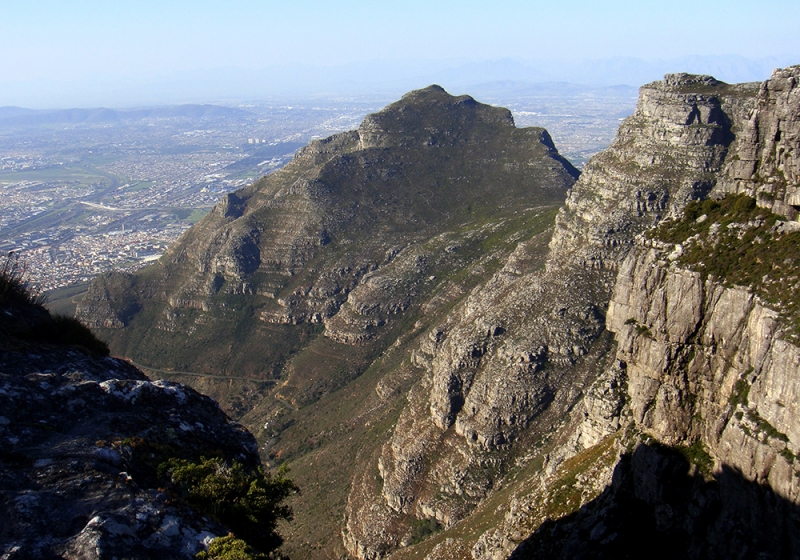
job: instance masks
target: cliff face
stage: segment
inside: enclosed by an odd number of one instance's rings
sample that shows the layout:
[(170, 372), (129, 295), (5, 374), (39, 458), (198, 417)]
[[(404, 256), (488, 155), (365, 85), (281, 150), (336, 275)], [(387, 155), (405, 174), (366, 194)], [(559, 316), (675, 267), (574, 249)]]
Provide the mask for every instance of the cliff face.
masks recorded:
[[(667, 216), (678, 215), (688, 201), (707, 195), (712, 189), (734, 136), (732, 120), (723, 110), (723, 92), (733, 91), (747, 99), (738, 103), (746, 106), (755, 86), (728, 86), (708, 77), (670, 75), (666, 80), (643, 87), (636, 112), (622, 124), (613, 145), (590, 161), (558, 215), (546, 259), (532, 266), (526, 244), (520, 244), (500, 271), (474, 291), (422, 340), (411, 361), (427, 373), (409, 395), (409, 401), (379, 461), (386, 510), (376, 517), (370, 513), (373, 501), (351, 495), (345, 539), (352, 553), (372, 558), (381, 542), (403, 543), (403, 535), (392, 533), (392, 527), (403, 527), (402, 516), (434, 517), (448, 527), (471, 513), (507, 476), (508, 470), (535, 459), (536, 450), (550, 446), (567, 432), (570, 410), (584, 406), (579, 402), (594, 381), (612, 355), (609, 337), (603, 336), (609, 299), (621, 264), (634, 245), (634, 237)], [(620, 403), (601, 401), (592, 405), (597, 426), (585, 428), (588, 445), (621, 428)], [(621, 400), (625, 389), (609, 380)]]
[[(194, 353), (223, 324), (241, 335), (214, 343), (225, 347), (225, 360), (205, 353), (205, 370), (263, 372), (267, 363), (279, 381), (274, 387), (238, 385), (250, 392), (242, 419), (254, 428), (271, 460), (288, 460), (306, 494), (297, 504), (296, 535), (289, 537), (290, 553), (321, 558), (334, 553), (363, 558), (635, 557), (642, 536), (680, 557), (753, 557), (798, 555), (798, 223), (795, 220), (798, 67), (777, 71), (765, 84), (727, 85), (708, 76), (670, 75), (642, 88), (636, 112), (622, 123), (614, 143), (590, 161), (556, 214), (549, 195), (572, 182), (541, 129), (514, 131), (507, 113), (432, 88), (411, 95), (368, 119), (358, 131), (309, 145), (283, 173), (274, 175), (222, 202), (158, 267), (124, 279), (111, 277), (95, 282), (82, 312), (112, 333), (118, 348), (165, 348), (174, 335)], [(221, 385), (208, 378), (195, 383), (212, 393)], [(692, 202), (736, 193), (753, 196)], [(146, 324), (164, 342), (145, 337)], [(134, 304), (118, 286), (138, 294)]]
[(737, 469), (749, 480), (768, 485), (780, 496), (794, 502), (800, 498), (794, 460), (800, 439), (798, 388), (797, 377), (800, 364), (800, 348), (782, 338), (778, 314), (745, 287), (725, 287), (714, 279), (703, 280), (700, 273), (665, 263), (665, 255), (657, 250), (644, 248), (624, 261), (609, 309), (607, 326), (620, 342), (616, 358), (626, 364), (628, 406), (634, 424), (669, 446), (697, 439), (703, 442), (716, 462)]
[[(706, 78), (668, 77), (662, 86), (699, 89), (708, 95), (706, 86), (718, 89), (719, 120), (728, 126), (727, 146), (704, 185), (716, 199), (734, 191), (757, 197), (758, 205), (781, 213), (777, 217), (740, 198), (731, 203), (695, 205), (685, 216), (674, 207), (669, 222), (632, 240), (631, 248), (621, 260), (606, 314), (605, 328), (614, 334), (613, 360), (598, 375), (574, 411), (539, 476), (532, 476), (515, 490), (502, 524), (481, 536), (471, 551), (473, 557), (619, 558), (634, 554), (644, 546), (661, 550), (665, 555), (695, 558), (795, 557), (800, 550), (797, 445), (797, 378), (799, 370), (794, 287), (798, 245), (796, 214), (787, 202), (792, 187), (783, 178), (792, 172), (791, 146), (794, 126), (800, 107), (793, 93), (800, 67), (776, 71), (770, 81), (760, 85), (726, 86)], [(653, 85), (643, 88), (642, 98), (650, 97)], [(763, 174), (741, 172), (745, 169), (761, 169)]]
[[(731, 177), (744, 177), (743, 168), (758, 170), (739, 181), (736, 190), (752, 195), (760, 204), (780, 213), (779, 217), (743, 207), (741, 198), (730, 212), (719, 217), (713, 212), (683, 218), (683, 224), (667, 224), (648, 238), (640, 238), (635, 250), (623, 261), (609, 307), (606, 327), (614, 333), (619, 346), (615, 359), (626, 365), (628, 409), (634, 425), (669, 445), (701, 441), (717, 465), (737, 469), (745, 479), (769, 486), (779, 496), (795, 504), (798, 500), (796, 453), (798, 442), (797, 378), (800, 355), (797, 343), (793, 288), (796, 276), (797, 223), (785, 220), (797, 216), (790, 204), (797, 163), (791, 158), (797, 141), (800, 100), (795, 89), (800, 67), (776, 71), (770, 80), (761, 85), (749, 112), (738, 113), (737, 135), (712, 195), (720, 197), (732, 190)], [(694, 236), (676, 244), (659, 239), (671, 230), (695, 224)], [(747, 283), (748, 263), (748, 253), (759, 253), (754, 262), (771, 264), (753, 271), (753, 280)], [(728, 245), (735, 253), (729, 269), (717, 267)]]
[(739, 129), (717, 186), (719, 192), (745, 193), (758, 200), (759, 204), (791, 219), (796, 219), (800, 200), (798, 188), (800, 165), (797, 154), (800, 147), (800, 118), (797, 108), (800, 103), (800, 91), (796, 67), (774, 71), (771, 79), (761, 84), (753, 102), (744, 104), (747, 110), (738, 114), (737, 124)]

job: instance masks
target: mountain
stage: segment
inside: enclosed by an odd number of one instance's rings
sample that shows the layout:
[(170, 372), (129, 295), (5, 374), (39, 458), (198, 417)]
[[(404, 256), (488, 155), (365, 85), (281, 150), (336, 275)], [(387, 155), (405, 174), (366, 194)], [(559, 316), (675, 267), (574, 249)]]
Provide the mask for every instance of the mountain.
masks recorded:
[(410, 317), (433, 292), (444, 288), (440, 281), (481, 260), (484, 267), (496, 266), (498, 258), (485, 250), (507, 252), (509, 230), (542, 229), (572, 183), (578, 172), (559, 156), (544, 129), (517, 129), (508, 110), (478, 104), (470, 97), (452, 97), (437, 86), (411, 93), (382, 112), (368, 116), (358, 130), (311, 143), (284, 169), (226, 197), (202, 222), (171, 248), (159, 264), (135, 275), (113, 274), (96, 281), (81, 308), (80, 315), (111, 341), (112, 349), (150, 367), (245, 377), (261, 383), (273, 381), (292, 369), (299, 356), (292, 355), (310, 343), (321, 355), (345, 353), (361, 357), (338, 373), (330, 371), (313, 382), (301, 373), (284, 383), (280, 394), (295, 404), (310, 402), (361, 373), (371, 357), (390, 341), (383, 335)]
[(577, 182), (542, 129), (515, 129), (506, 111), (448, 95), (436, 87), (412, 93), (363, 122), (359, 130), (308, 145), (286, 169), (226, 198), (155, 265), (134, 275), (110, 274), (95, 281), (79, 312), (118, 351), (217, 397), (255, 433), (266, 458), (289, 464), (302, 488), (286, 549), (297, 557), (322, 558), (335, 554), (364, 558), (630, 558), (642, 556), (700, 558), (796, 557), (800, 548), (797, 369), (800, 316), (795, 291), (800, 253), (797, 198), (800, 66), (775, 71), (768, 82), (730, 85), (708, 76), (670, 74), (641, 88), (636, 112), (622, 123), (612, 146), (589, 161)]
[(210, 105), (187, 104), (174, 106), (121, 110), (101, 108), (87, 109), (32, 110), (15, 107), (0, 107), (0, 126), (35, 126), (49, 124), (64, 124), (114, 122), (126, 120), (139, 120), (149, 118), (217, 118), (247, 115), (247, 111), (239, 109)]

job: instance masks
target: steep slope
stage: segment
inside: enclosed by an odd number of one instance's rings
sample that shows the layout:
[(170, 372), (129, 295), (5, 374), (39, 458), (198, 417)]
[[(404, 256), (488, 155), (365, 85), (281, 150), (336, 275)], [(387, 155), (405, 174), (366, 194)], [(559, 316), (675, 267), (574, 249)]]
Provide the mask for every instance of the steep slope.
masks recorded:
[(545, 269), (518, 270), (516, 257), (526, 251), (522, 243), (503, 269), (479, 288), (420, 344), (413, 361), (426, 372), (416, 386), (378, 463), (383, 481), (380, 496), (350, 493), (346, 539), (350, 552), (364, 558), (375, 558), (387, 543), (395, 546), (407, 543), (412, 518), (434, 518), (447, 527), (468, 515), (513, 471), (533, 460), (548, 445), (611, 355), (610, 338), (604, 335), (605, 315), (618, 267), (633, 244), (634, 236), (672, 212), (679, 212), (688, 201), (710, 191), (733, 136), (716, 92), (698, 94), (697, 89), (726, 87), (709, 78), (675, 75), (662, 82), (643, 87), (636, 113), (623, 123), (612, 146), (589, 162), (558, 216)]
[[(800, 549), (796, 451), (798, 350), (795, 342), (798, 322), (795, 288), (800, 244), (791, 199), (797, 168), (792, 156), (797, 137), (796, 122), (800, 110), (796, 90), (800, 66), (776, 71), (767, 83), (729, 86), (707, 77), (676, 75), (642, 88), (639, 109), (621, 128), (616, 144), (591, 162), (605, 167), (599, 183), (588, 172), (582, 176), (559, 219), (551, 249), (574, 255), (583, 265), (608, 267), (610, 258), (618, 271), (607, 310), (605, 326), (614, 336), (614, 346), (584, 396), (558, 428), (553, 447), (504, 478), (514, 488), (498, 490), (509, 501), (501, 522), (486, 522), (494, 496), (490, 496), (464, 524), (480, 521), (489, 529), (479, 536), (457, 525), (425, 546), (428, 557), (519, 558), (640, 558), (643, 545), (657, 557), (713, 558), (796, 557)], [(638, 200), (624, 185), (639, 181), (670, 189), (661, 202), (668, 221), (645, 236), (619, 238), (620, 227), (607, 228), (609, 222), (625, 225), (625, 208), (640, 218)], [(690, 204), (683, 215), (687, 195), (721, 197), (736, 189), (757, 196), (759, 205), (783, 212), (780, 216), (758, 208), (754, 198), (736, 197)], [(614, 164), (627, 137), (634, 144), (651, 143), (652, 153), (640, 151), (624, 168)], [(590, 214), (598, 200), (619, 200), (600, 217)], [(595, 195), (583, 214), (575, 212), (581, 192)], [(716, 151), (714, 158), (682, 158), (681, 152), (708, 153)], [(598, 232), (613, 241), (598, 248)], [(564, 240), (581, 240), (574, 251)], [(614, 183), (601, 179), (616, 171)], [(695, 181), (675, 182), (693, 174)], [(761, 171), (747, 175), (742, 169)]]

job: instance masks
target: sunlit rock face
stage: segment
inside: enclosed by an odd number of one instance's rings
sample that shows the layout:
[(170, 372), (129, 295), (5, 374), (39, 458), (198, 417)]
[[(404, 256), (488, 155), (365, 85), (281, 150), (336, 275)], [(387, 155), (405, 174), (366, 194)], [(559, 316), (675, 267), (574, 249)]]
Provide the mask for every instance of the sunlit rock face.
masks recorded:
[[(758, 141), (754, 125), (789, 130), (798, 115), (798, 103), (791, 98), (797, 67), (777, 72), (766, 84), (727, 85), (707, 76), (676, 74), (642, 88), (636, 113), (623, 122), (613, 145), (589, 162), (558, 216), (543, 269), (523, 270), (518, 265), (526, 250), (522, 243), (504, 266), (420, 342), (412, 360), (428, 372), (414, 391), (379, 461), (385, 503), (398, 517), (382, 514), (379, 523), (390, 529), (403, 514), (435, 518), (447, 526), (479, 509), (505, 475), (502, 464), (519, 463), (523, 445), (547, 440), (560, 442), (547, 457), (543, 478), (517, 490), (521, 506), (503, 521), (503, 531), (486, 533), (471, 551), (475, 558), (504, 558), (536, 523), (535, 510), (521, 504), (548, 500), (571, 458), (613, 441), (620, 450), (644, 434), (672, 447), (702, 442), (714, 465), (741, 470), (746, 479), (768, 484), (776, 494), (793, 502), (798, 499), (794, 465), (794, 412), (774, 403), (791, 401), (796, 348), (781, 337), (776, 314), (744, 288), (727, 287), (670, 263), (671, 246), (666, 252), (637, 236), (664, 219), (680, 217), (687, 202), (729, 192), (732, 169), (748, 149), (789, 167), (792, 149)], [(367, 542), (391, 538), (391, 532), (360, 521), (354, 499), (345, 536), (354, 554), (369, 558)], [(605, 453), (595, 460), (593, 484), (585, 482), (579, 503), (593, 499), (610, 482), (615, 462)], [(733, 405), (736, 382), (747, 378), (751, 400)], [(465, 544), (456, 540), (429, 557), (436, 558)], [(769, 204), (789, 219), (795, 215), (786, 205)], [(772, 132), (770, 138), (791, 143), (794, 135)], [(604, 347), (603, 331), (614, 333), (614, 344)], [(762, 191), (779, 181), (759, 178)]]

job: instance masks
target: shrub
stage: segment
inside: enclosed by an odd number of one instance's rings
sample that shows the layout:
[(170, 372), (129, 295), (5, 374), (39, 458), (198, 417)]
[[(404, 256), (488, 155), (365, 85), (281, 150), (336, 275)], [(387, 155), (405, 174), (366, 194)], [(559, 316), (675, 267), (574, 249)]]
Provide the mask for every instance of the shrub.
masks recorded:
[(249, 469), (237, 461), (227, 464), (221, 458), (201, 459), (198, 463), (182, 459), (171, 458), (158, 467), (159, 476), (167, 479), (173, 494), (179, 499), (201, 512), (208, 515), (232, 531), (234, 535), (262, 552), (269, 552), (279, 547), (282, 541), (275, 529), (279, 519), (291, 520), (292, 510), (282, 502), (299, 489), (285, 475), (285, 471), (280, 471), (275, 477), (259, 467)]
[(750, 384), (744, 379), (738, 379), (729, 397), (729, 404), (734, 407), (740, 404), (747, 407), (750, 388)]
[(707, 476), (711, 474), (714, 465), (714, 461), (703, 445), (702, 441), (697, 440), (689, 446), (678, 446), (676, 449), (691, 463), (697, 466), (700, 472)]
[(226, 536), (213, 539), (210, 543), (207, 551), (203, 551), (194, 556), (199, 560), (268, 560), (269, 556), (258, 552), (252, 547), (244, 541), (236, 538), (232, 533)]
[(10, 252), (2, 259), (2, 264), (0, 264), (0, 305), (41, 305), (45, 302), (46, 298), (42, 293), (37, 292), (30, 287), (26, 279), (26, 269), (24, 263), (21, 262), (18, 254)]
[(430, 536), (442, 530), (441, 524), (434, 518), (427, 519), (412, 519), (410, 544), (412, 545), (421, 542)]

